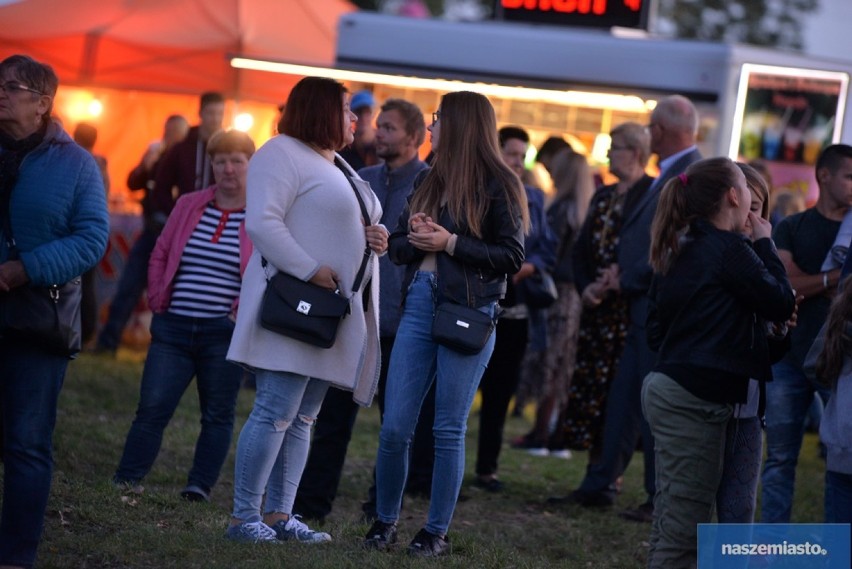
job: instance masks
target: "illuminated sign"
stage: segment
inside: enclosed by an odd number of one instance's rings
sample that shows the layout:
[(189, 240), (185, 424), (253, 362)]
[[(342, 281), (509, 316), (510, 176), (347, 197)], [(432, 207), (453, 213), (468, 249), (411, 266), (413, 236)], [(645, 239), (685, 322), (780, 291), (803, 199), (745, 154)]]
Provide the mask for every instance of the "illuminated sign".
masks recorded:
[(729, 151), (730, 158), (745, 161), (760, 159), (769, 169), (775, 189), (803, 195), (807, 204), (814, 203), (819, 195), (813, 168), (820, 153), (828, 145), (839, 142), (844, 116), (850, 75), (840, 72), (749, 64), (742, 65)]
[(573, 26), (608, 28), (614, 27), (645, 28), (647, 24), (647, 10), (651, 0), (497, 0), (496, 18), (508, 21)]

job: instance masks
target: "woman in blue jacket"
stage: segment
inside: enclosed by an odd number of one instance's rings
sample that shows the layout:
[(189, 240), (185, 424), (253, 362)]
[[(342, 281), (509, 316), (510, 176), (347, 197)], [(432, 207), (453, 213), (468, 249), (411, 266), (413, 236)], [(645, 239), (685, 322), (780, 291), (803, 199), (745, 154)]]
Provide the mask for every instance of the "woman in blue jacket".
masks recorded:
[[(102, 176), (93, 158), (50, 118), (59, 79), (49, 66), (22, 55), (13, 55), (0, 62), (0, 247), (0, 305), (14, 302), (15, 291), (21, 287), (46, 287), (68, 283), (96, 265), (105, 251), (109, 225)], [(8, 323), (0, 323), (0, 411), (2, 415), (4, 479), (2, 520), (0, 524), (0, 566), (32, 567), (41, 535), (52, 475), (52, 440), (58, 398), (68, 363), (68, 354), (56, 352), (37, 340), (25, 339), (3, 328)], [(79, 306), (78, 316), (72, 326), (80, 336)]]
[[(750, 210), (751, 196), (743, 173), (730, 158), (713, 158), (697, 162), (664, 186), (652, 226), (650, 263), (655, 273), (649, 293), (648, 342), (659, 355), (653, 371), (645, 378), (642, 391), (642, 409), (654, 435), (657, 485), (648, 564), (651, 569), (695, 566), (697, 523), (710, 523), (722, 471), (727, 425), (735, 405), (746, 401), (749, 379), (766, 380), (769, 372), (767, 343), (754, 319), (784, 322), (794, 313), (794, 295), (770, 237), (771, 224)], [(743, 234), (750, 225), (753, 242)]]

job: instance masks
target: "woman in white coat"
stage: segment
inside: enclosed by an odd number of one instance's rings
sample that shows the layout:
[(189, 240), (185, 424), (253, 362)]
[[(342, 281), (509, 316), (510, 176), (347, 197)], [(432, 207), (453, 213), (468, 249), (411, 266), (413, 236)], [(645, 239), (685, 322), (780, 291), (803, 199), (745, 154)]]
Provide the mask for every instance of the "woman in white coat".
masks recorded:
[[(238, 439), (235, 473), (234, 508), (227, 537), (237, 541), (257, 542), (293, 539), (308, 542), (330, 541), (329, 534), (313, 531), (290, 513), (305, 464), (312, 426), (329, 385), (351, 390), (356, 403), (369, 406), (377, 384), (380, 357), (378, 338), (378, 266), (376, 255), (386, 252), (388, 231), (377, 223), (383, 211), (371, 189), (335, 152), (352, 143), (355, 118), (349, 107), (349, 95), (343, 85), (331, 79), (309, 77), (300, 81), (291, 92), (276, 136), (259, 149), (250, 162), (247, 183), (246, 229), (256, 249), (243, 277), (239, 313), (228, 358), (254, 371), (258, 388), (253, 409)], [(267, 277), (278, 270), (351, 298), (349, 314), (342, 320), (333, 346), (326, 350), (261, 328), (259, 314)], [(359, 292), (351, 293), (367, 244), (372, 251)], [(363, 219), (355, 190), (360, 196), (371, 219)]]

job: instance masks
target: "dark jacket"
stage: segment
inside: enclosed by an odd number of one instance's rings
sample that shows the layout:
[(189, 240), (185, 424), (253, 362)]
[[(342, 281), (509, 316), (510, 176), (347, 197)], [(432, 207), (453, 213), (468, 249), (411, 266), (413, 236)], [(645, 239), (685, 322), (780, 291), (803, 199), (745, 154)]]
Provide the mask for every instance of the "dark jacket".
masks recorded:
[(646, 193), (633, 202), (626, 204), (619, 242), (618, 259), (620, 287), (621, 292), (630, 302), (631, 326), (643, 326), (647, 312), (646, 296), (653, 273), (648, 261), (650, 248), (650, 230), (662, 188), (669, 179), (684, 172), (689, 165), (701, 159), (701, 155), (696, 149), (680, 158), (662, 173), (651, 185)]
[[(407, 163), (391, 171), (385, 163), (364, 168), (358, 171), (359, 176), (368, 182), (381, 204), (383, 210), (381, 221), (389, 231), (393, 229), (406, 204), (413, 187), (415, 178), (430, 166), (416, 157)], [(379, 310), (380, 332), (381, 337), (395, 337), (401, 317), (401, 285), (404, 278), (404, 268), (396, 265), (385, 255), (379, 258), (380, 280)]]
[(574, 216), (572, 212), (575, 206), (573, 197), (567, 196), (551, 202), (546, 211), (546, 219), (554, 235), (555, 243), (555, 255), (553, 275), (555, 281), (562, 283), (573, 283), (575, 277), (573, 273), (573, 246), (579, 230), (567, 221)]
[[(525, 237), (525, 257), (524, 261), (533, 264), (536, 268), (536, 272), (551, 272), (555, 261), (556, 247), (556, 239), (547, 221), (544, 209), (544, 193), (539, 189), (525, 185), (530, 221), (530, 228)], [(525, 288), (521, 280), (521, 286), (516, 286), (508, 279), (507, 294), (501, 306), (511, 306), (524, 302), (524, 294)]]
[[(481, 225), (483, 235), (481, 239), (471, 235), (468, 228), (454, 221), (446, 207), (441, 209), (437, 223), (458, 236), (453, 256), (441, 251), (436, 255), (438, 299), (475, 307), (484, 306), (503, 297), (506, 291), (506, 275), (518, 272), (524, 260), (524, 232), (520, 208), (512, 207), (506, 200), (504, 190), (498, 186), (497, 180), (491, 180), (486, 187), (487, 198), (490, 204)], [(394, 263), (407, 265), (402, 287), (404, 303), (405, 294), (426, 253), (415, 248), (408, 240), (410, 210), (407, 204), (389, 240), (389, 256)]]
[[(155, 184), (152, 198), (154, 215), (163, 223), (172, 210), (178, 196), (203, 188), (210, 185), (214, 182), (212, 171), (206, 152), (207, 143), (199, 140), (199, 126), (190, 128), (186, 137), (167, 151), (158, 162), (155, 172)], [(207, 174), (199, 170), (208, 163)], [(177, 187), (177, 197), (173, 194), (173, 187)], [(196, 163), (199, 159), (203, 161), (200, 166)]]
[(722, 231), (707, 222), (701, 221), (695, 223), (684, 239), (678, 257), (665, 275), (655, 274), (650, 288), (647, 327), (648, 343), (653, 350), (659, 351), (656, 368), (671, 366), (688, 366), (720, 371), (748, 378), (766, 380), (770, 379), (769, 352), (763, 325), (757, 325), (760, 319), (784, 323), (792, 315), (794, 308), (794, 294), (771, 238), (760, 239), (753, 244), (745, 237), (729, 231)]
[[(580, 293), (597, 279), (597, 272), (598, 268), (595, 264), (595, 248), (598, 244), (599, 238), (593, 235), (593, 230), (596, 222), (594, 215), (587, 215), (574, 243), (572, 254), (573, 276), (577, 292)], [(627, 190), (622, 220), (629, 210), (630, 204), (643, 198), (647, 193), (650, 186), (654, 179), (649, 176), (645, 175)], [(598, 189), (591, 200), (590, 212), (594, 210), (594, 205), (603, 200), (609, 200), (617, 188), (615, 183)]]

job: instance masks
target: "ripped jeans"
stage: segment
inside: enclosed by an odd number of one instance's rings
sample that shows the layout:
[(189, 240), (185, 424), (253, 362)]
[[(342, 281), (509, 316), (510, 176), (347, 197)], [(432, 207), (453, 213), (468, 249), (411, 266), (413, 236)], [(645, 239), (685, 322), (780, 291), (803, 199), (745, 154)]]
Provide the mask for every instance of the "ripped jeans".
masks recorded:
[[(265, 514), (275, 512), (290, 514), (308, 454), (311, 428), (319, 411), (329, 384), (325, 381), (291, 373), (256, 369), (257, 389), (253, 409), (239, 436), (236, 455), (233, 517), (244, 522), (256, 522), (261, 520), (261, 503)], [(263, 503), (264, 490), (267, 498)]]

